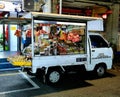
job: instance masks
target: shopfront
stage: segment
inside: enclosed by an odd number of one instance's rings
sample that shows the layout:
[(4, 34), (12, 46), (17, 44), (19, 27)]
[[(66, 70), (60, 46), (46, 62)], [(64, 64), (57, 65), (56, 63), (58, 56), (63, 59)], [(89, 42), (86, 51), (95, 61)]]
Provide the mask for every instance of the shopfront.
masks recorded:
[(2, 18), (6, 17), (4, 18), (13, 17), (17, 17), (17, 13), (15, 9), (16, 9), (16, 5), (15, 5), (11, 2), (0, 1), (0, 19), (1, 17), (0, 22), (1, 20), (0, 25), (0, 51), (17, 51), (18, 46), (17, 48), (17, 42), (18, 40), (16, 36), (14, 36), (14, 33), (17, 28), (17, 25), (13, 25), (6, 23), (1, 22), (3, 21)]
[(15, 30), (17, 29), (17, 25), (10, 25), (4, 24), (0, 24), (0, 51), (17, 51), (17, 38), (14, 34)]
[(9, 43), (8, 39), (9, 41), (8, 32), (8, 26), (6, 25), (2, 25), (1, 23), (0, 28), (0, 51), (8, 51), (9, 49), (9, 44), (8, 41)]

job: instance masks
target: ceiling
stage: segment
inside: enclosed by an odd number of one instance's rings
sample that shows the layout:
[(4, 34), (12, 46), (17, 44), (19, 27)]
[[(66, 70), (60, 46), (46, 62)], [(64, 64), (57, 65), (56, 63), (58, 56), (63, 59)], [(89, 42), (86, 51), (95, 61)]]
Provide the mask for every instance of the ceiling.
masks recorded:
[(84, 8), (90, 6), (88, 7), (92, 7), (96, 5), (94, 4), (86, 3), (78, 2), (80, 3), (76, 2), (65, 2), (65, 0), (62, 4), (63, 7), (76, 8)]
[(98, 7), (108, 7), (112, 5), (112, 2), (104, 2), (109, 0), (62, 0), (62, 5), (63, 7), (76, 8), (82, 8), (91, 7), (89, 8)]
[[(90, 10), (88, 9), (92, 10), (92, 14), (93, 16), (97, 14), (101, 14), (101, 15), (108, 12), (110, 9), (111, 11), (111, 6), (116, 2), (112, 2), (112, 0), (110, 1), (111, 0), (62, 0), (62, 8), (66, 8), (75, 9), (86, 11), (84, 10)], [(94, 13), (93, 11), (94, 9)], [(113, 0), (114, 1), (116, 0)]]

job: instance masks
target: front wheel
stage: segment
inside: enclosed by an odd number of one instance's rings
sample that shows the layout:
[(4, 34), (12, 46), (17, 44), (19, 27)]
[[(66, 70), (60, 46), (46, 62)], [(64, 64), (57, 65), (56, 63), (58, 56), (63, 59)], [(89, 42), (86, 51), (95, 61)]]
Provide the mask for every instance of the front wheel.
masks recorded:
[(49, 70), (46, 76), (46, 80), (48, 84), (52, 84), (53, 85), (58, 83), (59, 81), (60, 83), (61, 77), (61, 72), (58, 70), (56, 70), (52, 69), (54, 70)]
[(99, 65), (94, 69), (96, 70), (94, 70), (97, 76), (99, 77), (103, 77), (105, 75), (106, 71), (106, 70), (105, 66), (101, 65)]

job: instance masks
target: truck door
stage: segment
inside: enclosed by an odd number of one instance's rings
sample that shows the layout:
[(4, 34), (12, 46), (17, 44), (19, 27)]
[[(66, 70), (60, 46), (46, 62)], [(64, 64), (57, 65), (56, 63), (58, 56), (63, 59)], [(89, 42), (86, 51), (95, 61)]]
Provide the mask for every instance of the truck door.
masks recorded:
[(112, 56), (113, 54), (111, 46), (110, 48), (106, 40), (100, 35), (90, 35), (89, 38), (90, 36), (91, 46), (91, 50), (90, 48), (91, 52), (91, 56), (90, 54), (91, 58), (91, 60), (90, 61), (92, 66), (90, 67), (94, 68), (96, 64), (103, 63), (105, 63), (107, 68), (105, 69), (110, 69), (112, 66)]

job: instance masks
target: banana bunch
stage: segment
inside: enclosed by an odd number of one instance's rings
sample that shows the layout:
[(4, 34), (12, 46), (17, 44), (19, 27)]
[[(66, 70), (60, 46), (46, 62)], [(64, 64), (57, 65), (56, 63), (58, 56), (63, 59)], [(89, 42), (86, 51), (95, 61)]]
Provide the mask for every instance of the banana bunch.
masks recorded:
[(31, 60), (28, 60), (26, 56), (19, 55), (15, 55), (17, 56), (8, 57), (8, 60), (15, 66), (31, 66), (32, 65)]
[(25, 56), (17, 55), (16, 56), (8, 57), (8, 61), (13, 61), (11, 62), (18, 61), (25, 61)]

